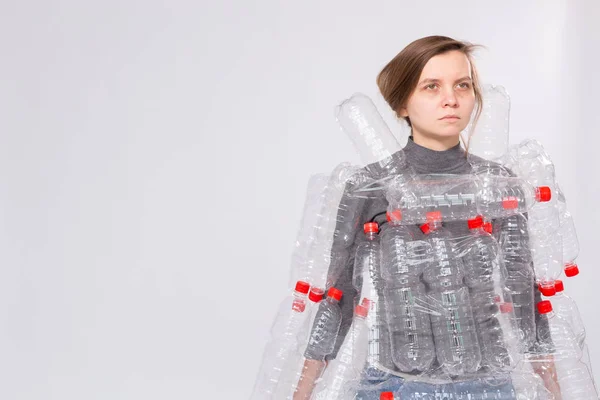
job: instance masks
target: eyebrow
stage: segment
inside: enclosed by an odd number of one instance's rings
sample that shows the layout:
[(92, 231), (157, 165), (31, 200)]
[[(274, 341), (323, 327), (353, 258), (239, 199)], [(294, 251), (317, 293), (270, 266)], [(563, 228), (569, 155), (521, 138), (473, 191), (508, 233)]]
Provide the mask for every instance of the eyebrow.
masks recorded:
[[(427, 83), (437, 83), (441, 81), (439, 79), (431, 78), (427, 78), (418, 83), (420, 84)], [(472, 78), (466, 76), (456, 80), (455, 83), (461, 81), (468, 80), (472, 80)]]

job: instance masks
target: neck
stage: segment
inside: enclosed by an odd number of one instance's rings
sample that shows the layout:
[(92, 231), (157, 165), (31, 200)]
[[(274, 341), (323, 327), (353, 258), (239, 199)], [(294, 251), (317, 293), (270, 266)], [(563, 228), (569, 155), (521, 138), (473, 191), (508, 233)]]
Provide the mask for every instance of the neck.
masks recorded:
[(412, 133), (413, 139), (415, 143), (432, 150), (439, 151), (444, 151), (454, 147), (460, 143), (460, 139), (459, 135), (440, 138), (427, 136), (413, 129)]

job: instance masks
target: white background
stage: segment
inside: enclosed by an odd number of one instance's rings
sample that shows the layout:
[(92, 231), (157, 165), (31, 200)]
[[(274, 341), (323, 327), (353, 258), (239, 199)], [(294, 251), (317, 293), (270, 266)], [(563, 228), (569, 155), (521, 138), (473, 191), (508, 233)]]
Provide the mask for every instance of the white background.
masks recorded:
[(485, 45), (476, 60), (484, 82), (504, 85), (512, 96), (511, 143), (536, 137), (553, 158), (577, 225), (581, 243), (580, 276), (566, 282), (567, 292), (577, 300), (587, 328), (589, 345), (600, 383), (600, 323), (597, 317), (598, 259), (599, 136), (600, 3), (596, 0), (489, 1), (326, 1), (195, 2), (121, 1), (72, 1), (2, 2), (0, 14), (0, 389), (1, 399), (183, 399), (248, 398), (276, 308), (288, 288), (290, 255), (303, 208), (306, 184), (311, 174), (330, 171), (338, 162), (359, 160), (333, 118), (333, 107), (357, 90), (372, 96), (389, 119), (389, 111), (376, 91), (375, 78), (380, 69), (410, 41), (426, 35), (441, 34)]

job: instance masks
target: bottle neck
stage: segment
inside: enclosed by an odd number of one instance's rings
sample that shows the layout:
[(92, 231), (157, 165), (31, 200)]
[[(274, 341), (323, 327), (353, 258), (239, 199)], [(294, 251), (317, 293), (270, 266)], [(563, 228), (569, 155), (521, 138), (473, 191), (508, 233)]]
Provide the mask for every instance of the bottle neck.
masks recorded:
[(366, 239), (370, 241), (376, 240), (378, 236), (377, 233), (372, 232), (368, 232), (367, 234), (366, 232)]
[(442, 223), (443, 222), (435, 220), (437, 221), (433, 221), (429, 222), (429, 227), (432, 232), (438, 230), (442, 228)]

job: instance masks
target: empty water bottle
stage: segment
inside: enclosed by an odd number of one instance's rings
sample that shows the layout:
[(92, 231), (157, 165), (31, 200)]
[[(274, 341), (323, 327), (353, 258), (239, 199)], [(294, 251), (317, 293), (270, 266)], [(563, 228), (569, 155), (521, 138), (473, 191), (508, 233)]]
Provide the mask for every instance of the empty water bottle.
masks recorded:
[(435, 351), (432, 330), (428, 311), (426, 307), (426, 289), (420, 279), (425, 263), (424, 250), (421, 255), (414, 244), (412, 235), (406, 226), (396, 224), (398, 215), (392, 219), (388, 213), (389, 226), (384, 230), (381, 238), (382, 254), (382, 272), (385, 278), (384, 297), (392, 351), (392, 360), (399, 370), (406, 372), (416, 371), (424, 371), (431, 366), (435, 358)]
[(531, 263), (531, 257), (529, 247), (527, 224), (526, 218), (520, 213), (501, 220), (493, 226), (494, 234), (500, 246), (502, 261), (507, 273), (505, 284), (510, 293), (513, 304), (515, 317), (518, 323), (524, 347), (528, 348), (533, 345), (536, 339), (534, 288), (534, 275)]
[(443, 227), (440, 213), (433, 212), (428, 214), (428, 223), (421, 226), (422, 230), (431, 246), (433, 259), (425, 268), (423, 277), (428, 286), (428, 297), (432, 306), (430, 317), (434, 335), (437, 360), (444, 370), (451, 375), (461, 375), (474, 372), (479, 368), (481, 361), (481, 353), (476, 331), (468, 288), (463, 284), (464, 272), (464, 267), (453, 246), (450, 234)]
[(307, 306), (305, 310), (306, 316), (301, 326), (298, 330), (296, 345), (293, 351), (289, 355), (283, 367), (283, 371), (278, 383), (275, 393), (274, 399), (281, 400), (292, 400), (297, 383), (300, 379), (303, 371), (304, 359), (304, 353), (309, 337), (309, 332), (314, 320), (315, 315), (318, 309), (318, 305), (323, 298), (323, 290), (313, 287), (309, 290)]
[(537, 304), (538, 312), (547, 316), (548, 324), (543, 324), (538, 327), (538, 334), (539, 344), (543, 352), (547, 354), (551, 354), (555, 360), (574, 359), (579, 361), (582, 355), (582, 350), (578, 342), (575, 334), (572, 328), (570, 321), (555, 313), (550, 300), (542, 300)]
[[(459, 245), (466, 248), (460, 252), (465, 254), (462, 259), (465, 267), (465, 282), (469, 289), (473, 314), (477, 329), (482, 359), (482, 365), (495, 370), (515, 365), (510, 353), (508, 340), (514, 336), (511, 324), (513, 317), (506, 318), (507, 326), (502, 326), (501, 318), (508, 314), (514, 316), (512, 309), (512, 300), (504, 285), (506, 273), (500, 265), (498, 244), (494, 238), (483, 229), (483, 218), (479, 217), (467, 221), (472, 235)], [(506, 338), (502, 330), (507, 329)]]
[(585, 341), (586, 331), (577, 306), (574, 300), (564, 293), (564, 285), (562, 280), (555, 280), (555, 287), (556, 293), (551, 301), (555, 312), (562, 317), (570, 321), (573, 332), (580, 346), (583, 347)]
[(389, 334), (385, 318), (385, 308), (383, 292), (383, 283), (381, 275), (381, 251), (378, 232), (380, 228), (376, 222), (364, 223), (365, 240), (357, 246), (353, 274), (353, 284), (361, 298), (366, 298), (371, 300), (366, 304), (369, 309), (367, 321), (370, 328), (368, 342), (369, 351), (365, 371), (365, 377), (370, 380), (383, 380), (388, 374), (381, 370), (380, 365), (393, 370), (390, 351)]
[(281, 377), (287, 359), (295, 349), (297, 342), (297, 332), (305, 318), (306, 296), (309, 290), (309, 286), (307, 282), (297, 281), (293, 294), (289, 296), (281, 303), (280, 310), (271, 329), (271, 338), (264, 351), (263, 358), (256, 381), (251, 399), (256, 400), (261, 399), (275, 399), (274, 394)]
[(342, 291), (333, 287), (329, 289), (326, 300), (320, 303), (315, 317), (308, 344), (305, 354), (306, 358), (317, 360), (324, 360), (326, 356), (332, 353), (334, 348), (336, 338), (339, 331), (342, 316), (339, 303), (343, 294)]
[[(361, 375), (367, 359), (368, 349), (368, 342), (369, 328), (366, 320), (368, 313), (368, 308), (361, 304), (356, 306), (352, 325), (335, 359), (330, 361), (324, 373), (315, 390), (316, 394), (316, 399), (331, 400), (342, 400), (354, 398), (355, 394), (360, 382)], [(368, 300), (362, 303), (367, 304)]]

